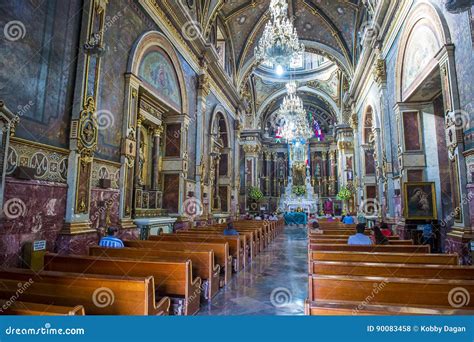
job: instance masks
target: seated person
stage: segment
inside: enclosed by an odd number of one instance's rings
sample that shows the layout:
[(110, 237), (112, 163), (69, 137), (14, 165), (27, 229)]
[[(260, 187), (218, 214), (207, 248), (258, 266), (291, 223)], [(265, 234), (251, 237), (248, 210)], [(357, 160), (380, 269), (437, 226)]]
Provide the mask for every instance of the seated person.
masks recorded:
[(389, 243), (389, 241), (387, 237), (382, 233), (381, 229), (377, 226), (375, 226), (374, 228), (373, 226), (373, 231), (372, 242), (376, 244), (377, 245), (388, 245)]
[(116, 228), (110, 227), (107, 230), (107, 236), (101, 238), (99, 245), (100, 247), (113, 248), (123, 248), (124, 246), (123, 241), (116, 237), (116, 235), (118, 231)]
[(239, 233), (234, 227), (232, 222), (229, 222), (224, 230), (224, 235), (239, 235)]
[(277, 215), (274, 213), (270, 216), (269, 220), (272, 221), (277, 221), (278, 219)]
[(310, 233), (317, 234), (322, 234), (323, 232), (320, 228), (320, 226), (318, 222), (316, 221), (314, 222), (313, 222), (311, 226)]
[(258, 215), (256, 215), (254, 219), (260, 221), (262, 220), (262, 217)]
[(357, 216), (357, 223), (367, 224), (365, 223), (367, 223), (367, 221), (363, 212), (361, 211), (360, 211)]
[(392, 232), (387, 223), (383, 222), (382, 221), (380, 229), (383, 235), (387, 237), (394, 235), (392, 233)]
[(349, 225), (350, 224), (354, 224), (355, 222), (354, 217), (349, 214), (343, 217), (345, 218), (342, 219), (342, 223)]
[(349, 245), (372, 245), (372, 241), (368, 235), (367, 237), (364, 233), (366, 227), (365, 224), (357, 224), (356, 229), (356, 234), (349, 237), (348, 242)]

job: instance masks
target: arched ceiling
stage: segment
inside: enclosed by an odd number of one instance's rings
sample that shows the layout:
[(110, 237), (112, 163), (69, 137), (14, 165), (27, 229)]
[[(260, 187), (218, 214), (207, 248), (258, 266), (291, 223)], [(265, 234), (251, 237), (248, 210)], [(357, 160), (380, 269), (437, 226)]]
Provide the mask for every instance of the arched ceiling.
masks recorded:
[[(294, 19), (295, 26), (301, 40), (316, 43), (321, 46), (325, 46), (343, 56), (347, 65), (352, 66), (356, 26), (360, 5), (358, 0), (288, 0), (290, 14)], [(220, 13), (231, 34), (235, 51), (237, 70), (241, 70), (254, 55), (255, 48), (269, 18), (269, 10), (270, 0), (226, 0), (220, 8)]]

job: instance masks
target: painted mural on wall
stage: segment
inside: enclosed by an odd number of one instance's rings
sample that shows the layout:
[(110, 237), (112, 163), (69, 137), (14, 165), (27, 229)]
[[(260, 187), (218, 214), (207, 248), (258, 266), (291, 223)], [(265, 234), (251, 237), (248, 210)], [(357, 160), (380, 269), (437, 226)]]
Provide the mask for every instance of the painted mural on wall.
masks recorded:
[[(69, 143), (69, 121), (71, 113), (72, 95), (75, 80), (78, 40), (79, 36), (75, 33), (80, 29), (80, 15), (74, 15), (81, 12), (82, 2), (77, 0), (69, 1), (45, 1), (41, 2), (23, 1), (2, 2), (0, 9), (0, 16), (2, 20), (2, 39), (0, 53), (0, 97), (12, 111), (20, 117), (21, 122), (16, 131), (16, 136), (29, 140), (59, 147), (67, 148)], [(4, 24), (9, 23), (8, 27)]]
[(104, 118), (114, 118), (105, 122), (105, 123), (99, 131), (99, 142), (96, 157), (107, 160), (116, 162), (120, 162), (120, 147), (122, 135), (122, 128), (124, 107), (125, 87), (125, 79), (124, 75), (127, 71), (127, 66), (129, 55), (133, 45), (143, 32), (151, 30), (157, 30), (155, 23), (144, 13), (140, 7), (131, 0), (117, 0), (109, 1), (107, 8), (107, 16), (104, 33), (104, 41), (109, 50), (102, 58), (101, 74), (98, 103), (98, 109), (100, 113), (104, 113)]
[(181, 100), (179, 84), (176, 73), (171, 61), (162, 49), (154, 48), (147, 53), (141, 62), (139, 69), (139, 77), (149, 85), (156, 90), (157, 95), (168, 103), (172, 104), (177, 110), (181, 109)]
[(433, 60), (435, 55), (440, 50), (440, 44), (435, 33), (428, 25), (420, 25), (415, 28), (408, 42), (404, 59), (404, 66), (402, 79), (403, 81), (403, 91), (407, 90), (417, 78)]

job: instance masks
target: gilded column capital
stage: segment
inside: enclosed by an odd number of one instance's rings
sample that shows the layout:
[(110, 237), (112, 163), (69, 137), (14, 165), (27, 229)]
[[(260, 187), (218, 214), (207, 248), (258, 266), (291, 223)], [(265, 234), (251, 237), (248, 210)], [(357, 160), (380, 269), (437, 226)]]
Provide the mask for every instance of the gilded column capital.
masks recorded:
[(375, 61), (373, 68), (373, 74), (375, 82), (380, 85), (386, 82), (386, 64), (385, 59), (379, 58)]
[(161, 125), (159, 126), (154, 129), (153, 130), (153, 136), (156, 137), (161, 137), (161, 136), (163, 132), (163, 126)]

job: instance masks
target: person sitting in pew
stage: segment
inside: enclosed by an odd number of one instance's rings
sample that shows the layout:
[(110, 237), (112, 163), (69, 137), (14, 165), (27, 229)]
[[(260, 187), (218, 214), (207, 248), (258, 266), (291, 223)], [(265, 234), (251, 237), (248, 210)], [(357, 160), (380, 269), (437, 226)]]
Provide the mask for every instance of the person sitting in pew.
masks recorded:
[(365, 224), (357, 224), (356, 229), (356, 234), (349, 237), (348, 242), (349, 245), (372, 245), (372, 240), (367, 236), (364, 233), (366, 227)]
[(230, 236), (235, 235), (239, 235), (239, 233), (234, 227), (232, 222), (229, 222), (224, 230), (224, 235)]
[(113, 227), (109, 227), (107, 230), (107, 236), (101, 238), (99, 245), (100, 247), (113, 248), (123, 248), (124, 244), (121, 239), (117, 238), (116, 235), (118, 231), (117, 229)]
[(352, 224), (356, 223), (355, 222), (354, 217), (349, 213), (348, 215), (344, 216), (343, 220), (342, 218), (342, 223), (347, 225)]
[(383, 235), (387, 237), (389, 237), (393, 235), (392, 232), (387, 223), (383, 222), (382, 221), (380, 229)]
[(389, 243), (389, 241), (387, 237), (383, 234), (381, 230), (378, 226), (374, 226), (373, 229), (372, 242), (377, 245), (388, 245)]

